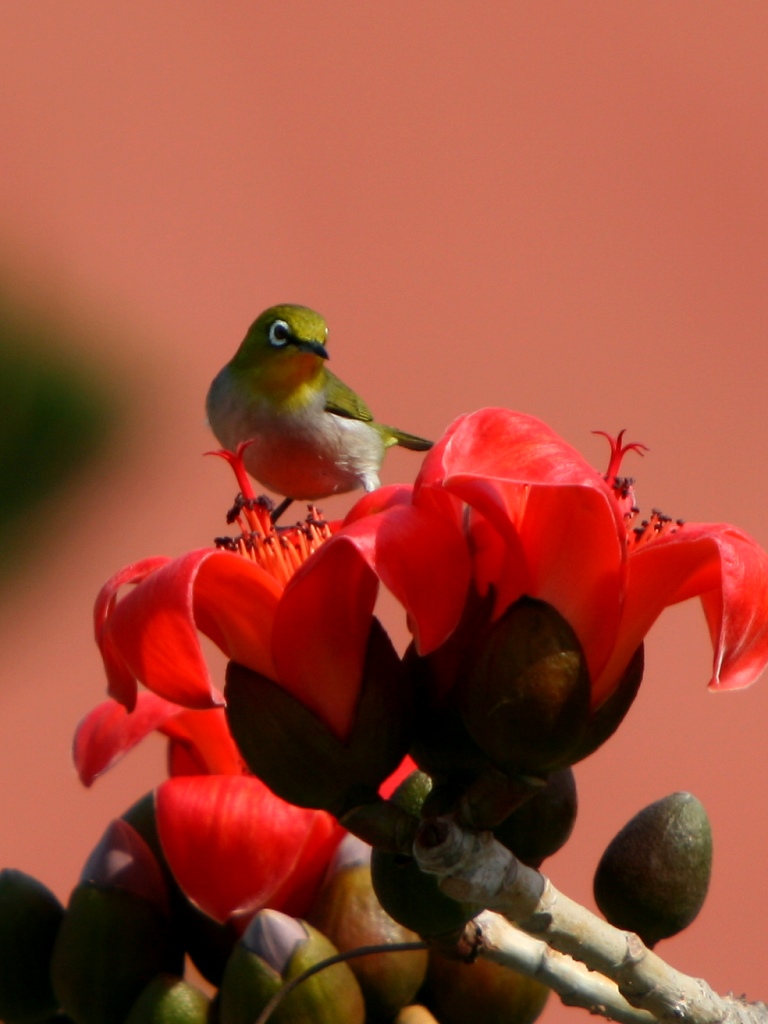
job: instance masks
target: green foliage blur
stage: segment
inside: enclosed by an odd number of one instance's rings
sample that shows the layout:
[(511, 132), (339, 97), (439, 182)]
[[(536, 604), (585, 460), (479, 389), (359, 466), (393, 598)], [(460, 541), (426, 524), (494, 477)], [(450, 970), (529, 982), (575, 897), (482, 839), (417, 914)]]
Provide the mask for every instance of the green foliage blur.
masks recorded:
[(76, 348), (70, 330), (16, 307), (0, 288), (0, 587), (7, 584), (9, 577), (24, 564), (39, 539), (45, 537), (49, 525), (37, 514), (60, 493), (63, 487), (95, 461), (112, 434), (117, 421), (114, 398), (108, 394), (106, 380), (74, 355)]

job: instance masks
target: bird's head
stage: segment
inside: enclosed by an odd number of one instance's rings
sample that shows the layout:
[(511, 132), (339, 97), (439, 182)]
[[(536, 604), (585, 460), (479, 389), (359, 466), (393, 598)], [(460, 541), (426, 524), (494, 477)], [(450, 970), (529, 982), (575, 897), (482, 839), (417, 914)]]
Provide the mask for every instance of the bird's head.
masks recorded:
[(281, 304), (269, 308), (259, 315), (250, 327), (238, 353), (243, 362), (254, 365), (281, 360), (291, 360), (300, 355), (313, 356), (324, 360), (328, 358), (326, 343), (328, 328), (322, 316), (309, 308), (297, 305)]
[(294, 397), (299, 401), (299, 391), (304, 392), (306, 388), (319, 387), (325, 378), (324, 361), (328, 359), (326, 344), (328, 330), (324, 317), (307, 307), (289, 304), (280, 304), (268, 308), (252, 323), (230, 366), (237, 375), (248, 379), (251, 385), (270, 395), (274, 400), (287, 401)]

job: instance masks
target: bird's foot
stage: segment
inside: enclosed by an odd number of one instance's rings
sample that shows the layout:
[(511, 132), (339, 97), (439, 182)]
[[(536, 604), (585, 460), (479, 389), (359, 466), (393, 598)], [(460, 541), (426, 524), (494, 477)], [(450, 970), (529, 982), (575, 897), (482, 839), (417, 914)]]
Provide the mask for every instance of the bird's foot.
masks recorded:
[(271, 511), (270, 518), (273, 524), (276, 524), (278, 520), (293, 502), (294, 498), (286, 497)]

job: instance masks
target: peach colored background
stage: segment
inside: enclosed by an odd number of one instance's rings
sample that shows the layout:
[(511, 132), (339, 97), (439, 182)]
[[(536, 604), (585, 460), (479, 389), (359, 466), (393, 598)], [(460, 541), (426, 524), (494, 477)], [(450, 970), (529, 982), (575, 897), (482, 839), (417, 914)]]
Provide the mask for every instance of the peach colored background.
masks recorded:
[[(36, 873), (65, 897), (84, 857), (108, 820), (162, 775), (161, 744), (152, 742), (88, 792), (79, 789), (67, 757), (72, 726), (103, 693), (104, 679), (90, 635), (90, 606), (101, 581), (122, 564), (150, 554), (177, 554), (218, 534), (234, 488), (223, 465), (199, 457), (211, 444), (201, 411), (205, 388), (259, 310), (279, 300), (318, 307), (330, 320), (332, 367), (364, 394), (382, 420), (434, 436), (458, 413), (491, 403), (518, 407), (546, 419), (602, 468), (607, 448), (590, 430), (626, 428), (652, 452), (629, 463), (642, 505), (693, 520), (736, 522), (768, 546), (766, 388), (768, 157), (768, 9), (763, 0), (493, 3), (427, 2), (151, 2), (111, 5), (85, 0), (4, 5), (0, 58), (0, 267), (26, 301), (61, 314), (85, 340), (80, 357), (95, 369), (112, 369), (130, 401), (131, 418), (100, 475), (52, 506), (41, 525), (35, 568), (1, 596), (0, 862)], [(632, 812), (674, 789), (690, 789), (706, 803), (714, 823), (716, 859), (711, 897), (690, 932), (660, 948), (675, 964), (715, 985), (765, 999), (768, 679), (743, 694), (708, 695), (709, 646), (699, 609), (692, 605), (667, 612), (650, 637), (645, 689), (619, 735), (578, 770), (583, 808), (574, 839), (549, 866), (557, 885), (588, 901), (592, 869), (605, 842)], [(385, 479), (413, 479), (419, 459), (410, 453), (392, 454)], [(543, 1020), (578, 1019), (553, 1001)], [(338, 513), (350, 500), (337, 498), (325, 511)]]

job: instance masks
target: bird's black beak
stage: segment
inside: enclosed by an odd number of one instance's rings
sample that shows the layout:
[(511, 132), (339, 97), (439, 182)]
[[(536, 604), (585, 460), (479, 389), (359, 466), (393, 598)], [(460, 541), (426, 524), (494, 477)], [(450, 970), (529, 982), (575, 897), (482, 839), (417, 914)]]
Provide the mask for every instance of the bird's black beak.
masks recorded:
[(305, 340), (292, 337), (291, 342), (298, 350), (312, 353), (325, 360), (329, 359), (329, 355), (323, 343), (316, 341)]

